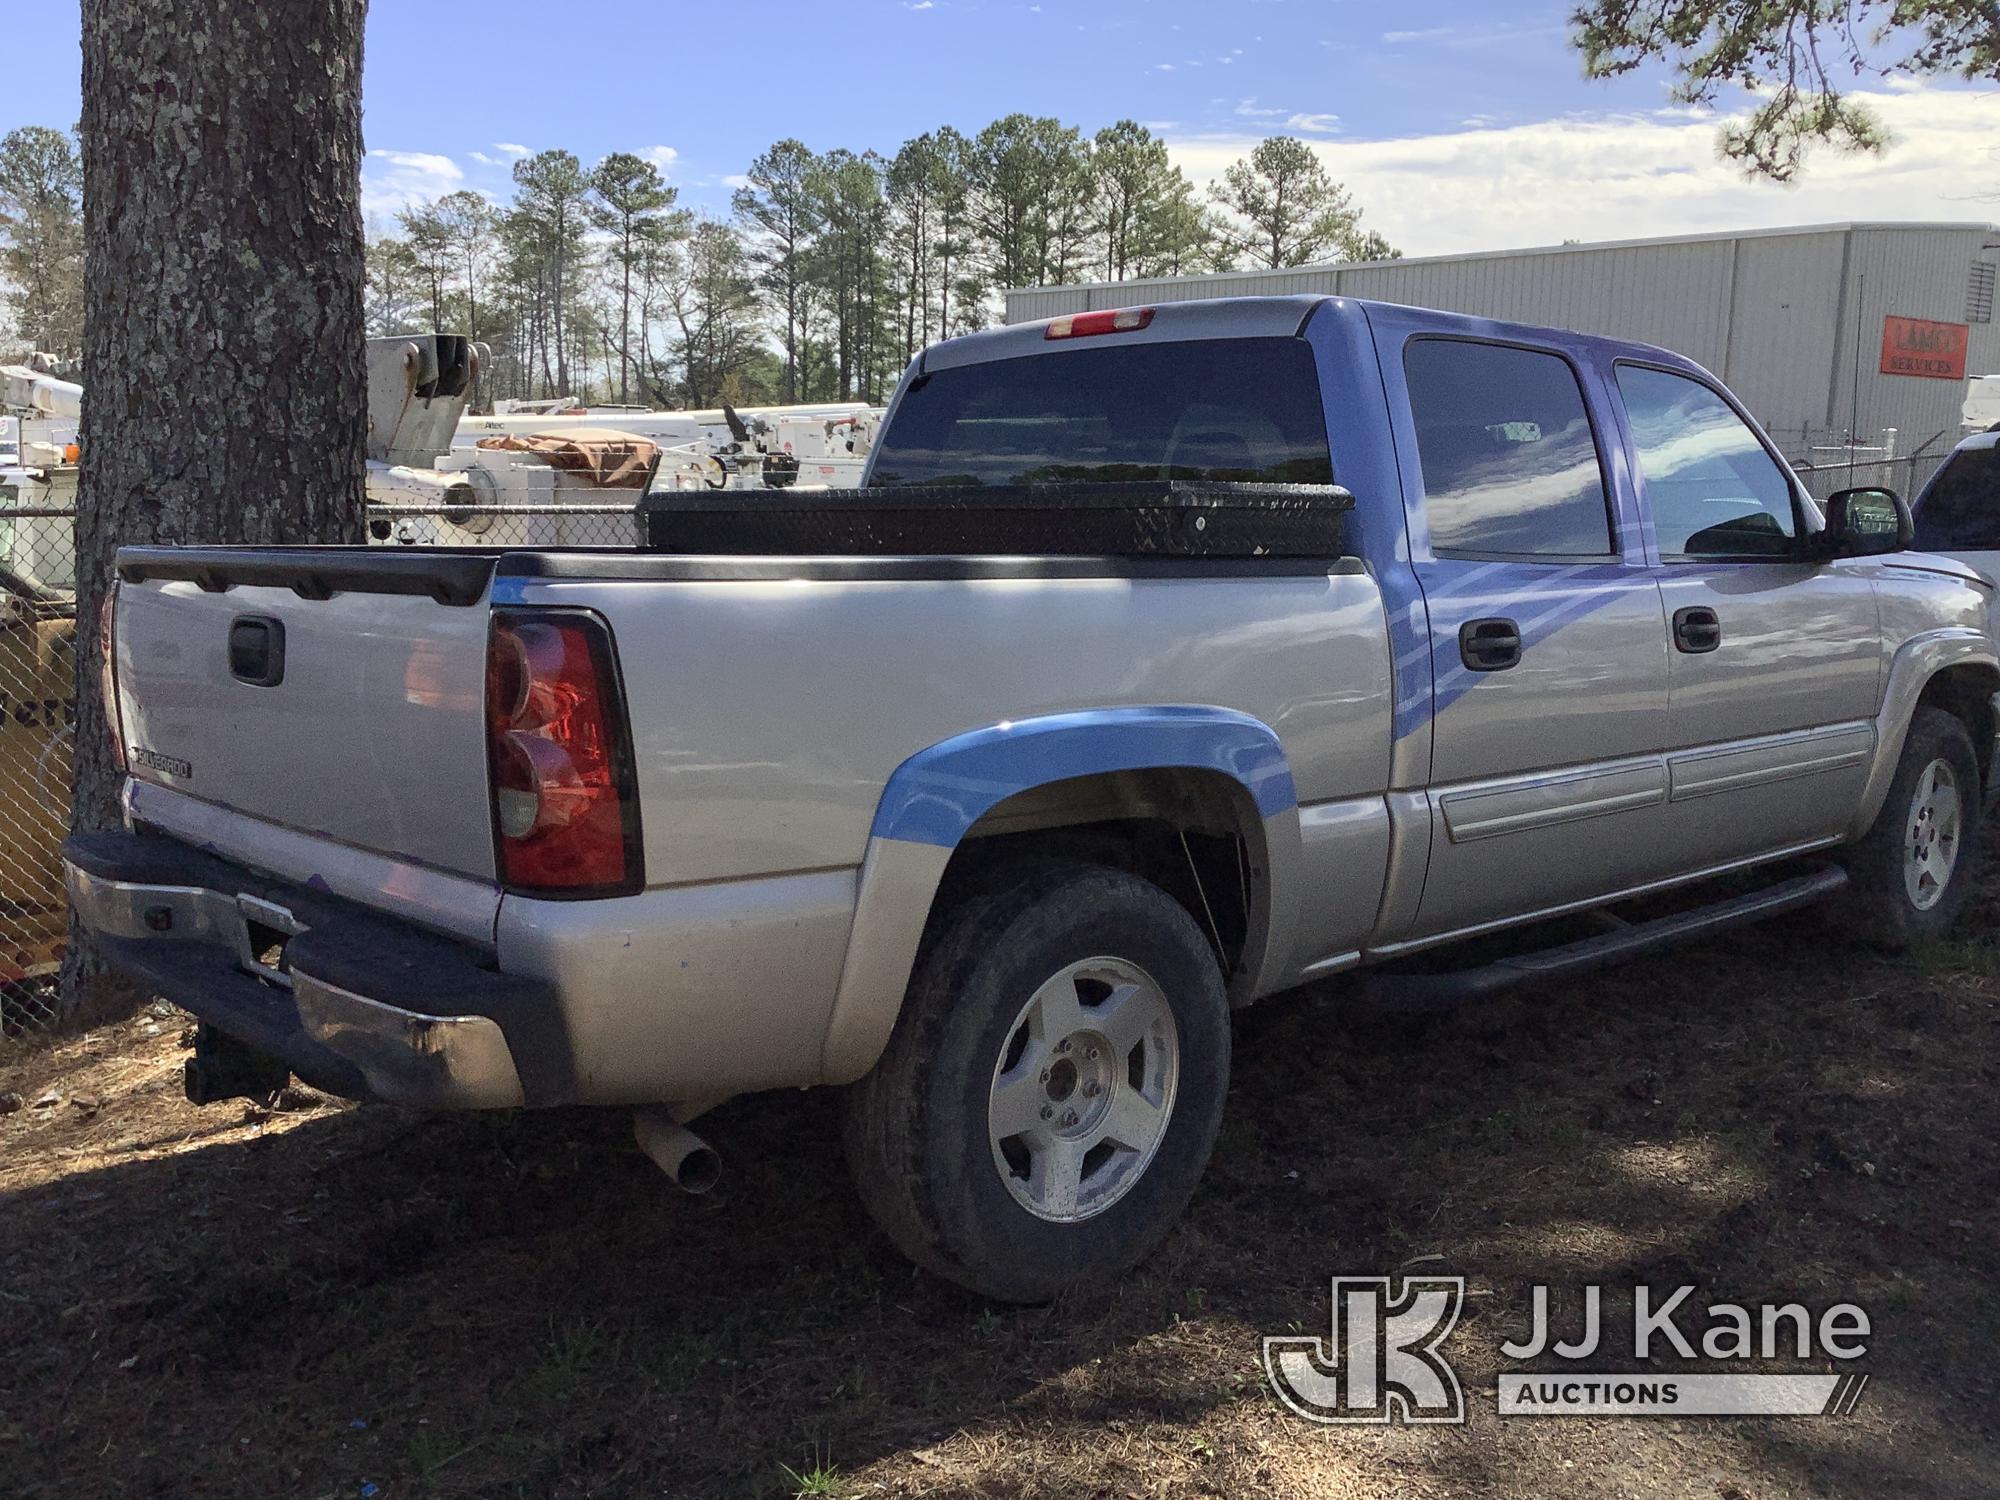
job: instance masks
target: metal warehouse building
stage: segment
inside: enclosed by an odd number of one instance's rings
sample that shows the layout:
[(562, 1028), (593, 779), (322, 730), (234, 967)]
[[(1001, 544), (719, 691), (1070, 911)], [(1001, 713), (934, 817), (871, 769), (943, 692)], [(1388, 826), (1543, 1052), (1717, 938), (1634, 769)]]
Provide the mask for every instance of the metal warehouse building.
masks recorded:
[(1433, 307), (1531, 324), (1563, 327), (1667, 346), (1699, 361), (1735, 390), (1797, 466), (1830, 471), (1808, 479), (1822, 493), (1853, 478), (1915, 489), (1959, 436), (1967, 376), (2000, 372), (2000, 327), (1993, 323), (2000, 231), (1986, 223), (1855, 223), (1309, 267), (1008, 291), (1005, 317), (1010, 324), (1098, 308), (1220, 296), (1319, 293)]

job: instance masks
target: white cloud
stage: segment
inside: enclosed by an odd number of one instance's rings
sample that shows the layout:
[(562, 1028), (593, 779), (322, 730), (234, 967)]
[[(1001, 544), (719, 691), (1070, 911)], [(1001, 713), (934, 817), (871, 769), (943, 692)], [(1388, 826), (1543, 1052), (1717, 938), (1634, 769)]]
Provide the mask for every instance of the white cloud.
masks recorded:
[(1453, 49), (1486, 47), (1505, 42), (1524, 39), (1538, 39), (1566, 34), (1563, 27), (1544, 24), (1496, 23), (1470, 26), (1443, 25), (1411, 30), (1394, 30), (1383, 33), (1380, 40), (1387, 45), (1432, 44)]
[[(1995, 219), (1995, 205), (1978, 197), (1980, 177), (2000, 136), (2000, 93), (1930, 89), (1917, 92), (1862, 94), (1896, 139), (1884, 156), (1841, 157), (1825, 151), (1813, 157), (1801, 182), (1788, 188), (1750, 181), (1716, 154), (1716, 122), (1656, 118), (1652, 115), (1582, 115), (1388, 140), (1321, 140), (1312, 147), (1365, 211), (1365, 226), (1380, 230), (1408, 255), (1437, 254), (1554, 244), (1564, 239), (1605, 240), (1865, 219), (1983, 221)], [(1168, 140), (1171, 156), (1197, 184), (1209, 183), (1258, 144), (1256, 134), (1223, 132)]]
[(447, 155), (371, 148), (364, 159), (362, 177), (362, 205), (365, 214), (388, 216), (433, 200), (462, 186), (465, 172)]
[(915, 3), (906, 4), (906, 8), (915, 11), (925, 11), (935, 8), (935, 0), (915, 0)]
[(751, 186), (750, 179), (744, 174), (729, 174), (720, 179), (723, 185), (732, 189), (745, 188)]
[(1239, 116), (1250, 118), (1276, 118), (1284, 116), (1290, 112), (1283, 108), (1260, 107), (1253, 95), (1242, 99), (1235, 108), (1234, 113)]
[(509, 156), (524, 158), (533, 154), (529, 147), (515, 143), (500, 142), (494, 144), (494, 149)]
[(499, 159), (476, 150), (469, 153), (471, 159), (479, 164), (490, 167), (498, 167), (505, 164)]
[(1330, 113), (1294, 113), (1287, 118), (1286, 123), (1288, 128), (1310, 134), (1334, 134), (1340, 131), (1340, 116)]
[(1175, 71), (1175, 65), (1171, 63), (1161, 63), (1155, 66), (1155, 71), (1166, 72), (1170, 72)]
[(642, 157), (656, 167), (664, 175), (670, 174), (678, 159), (679, 153), (676, 148), (664, 145), (656, 145), (645, 149), (640, 153)]

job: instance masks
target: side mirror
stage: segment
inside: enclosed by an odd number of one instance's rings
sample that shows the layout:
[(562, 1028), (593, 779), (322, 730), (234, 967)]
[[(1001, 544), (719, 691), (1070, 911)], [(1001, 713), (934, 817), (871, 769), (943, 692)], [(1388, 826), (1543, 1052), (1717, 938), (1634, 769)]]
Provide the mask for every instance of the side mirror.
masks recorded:
[(1822, 547), (1827, 557), (1859, 557), (1880, 555), (1907, 550), (1914, 542), (1914, 522), (1907, 504), (1894, 492), (1885, 488), (1867, 487), (1838, 491), (1825, 504), (1826, 529), (1822, 534)]

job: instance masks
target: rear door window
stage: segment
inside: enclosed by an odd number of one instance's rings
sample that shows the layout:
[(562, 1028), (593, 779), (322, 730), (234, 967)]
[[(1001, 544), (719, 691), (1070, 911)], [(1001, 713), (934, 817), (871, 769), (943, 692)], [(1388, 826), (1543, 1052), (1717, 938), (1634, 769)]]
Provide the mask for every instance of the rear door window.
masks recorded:
[(1957, 451), (1940, 470), (1915, 511), (1915, 546), (1924, 550), (2000, 549), (2000, 446)]
[(1791, 480), (1754, 433), (1721, 394), (1695, 379), (1649, 367), (1620, 364), (1617, 378), (1637, 453), (1638, 465), (1661, 556), (1668, 559), (1748, 559), (1793, 555), (1799, 516)]
[(1246, 338), (1118, 345), (1034, 355), (938, 370), (918, 377), (905, 389), (876, 453), (870, 481), (876, 485), (1005, 485), (1065, 481), (1108, 482), (1165, 479), (1332, 484), (1333, 472), (1317, 372), (1309, 345), (1296, 338)]
[(1577, 374), (1563, 357), (1545, 351), (1452, 339), (1420, 338), (1406, 345), (1404, 360), (1433, 552), (1442, 555), (1488, 555), (1559, 559), (1610, 556), (1615, 551), (1600, 456)]

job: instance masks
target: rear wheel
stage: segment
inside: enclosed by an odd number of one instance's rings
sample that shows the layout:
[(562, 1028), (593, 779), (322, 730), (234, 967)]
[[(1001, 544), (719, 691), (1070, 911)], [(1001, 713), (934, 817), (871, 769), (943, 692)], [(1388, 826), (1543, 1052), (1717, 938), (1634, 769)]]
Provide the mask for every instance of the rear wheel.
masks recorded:
[(1109, 1277), (1143, 1257), (1182, 1211), (1207, 1161), (1220, 1119), (1229, 1065), (1228, 1010), (1219, 969), (1207, 941), (1186, 911), (1160, 889), (1122, 871), (1054, 862), (1025, 866), (959, 903), (927, 939), (890, 1045), (871, 1073), (847, 1092), (845, 1138), (849, 1163), (863, 1200), (889, 1237), (917, 1263), (972, 1290), (1007, 1301), (1042, 1301), (1075, 1283)]
[(1846, 915), (1868, 939), (1897, 950), (1944, 936), (1969, 898), (1982, 795), (1978, 761), (1969, 732), (1958, 717), (1934, 707), (1920, 706), (1913, 717), (1893, 782), (1874, 826), (1845, 856), (1852, 884)]

